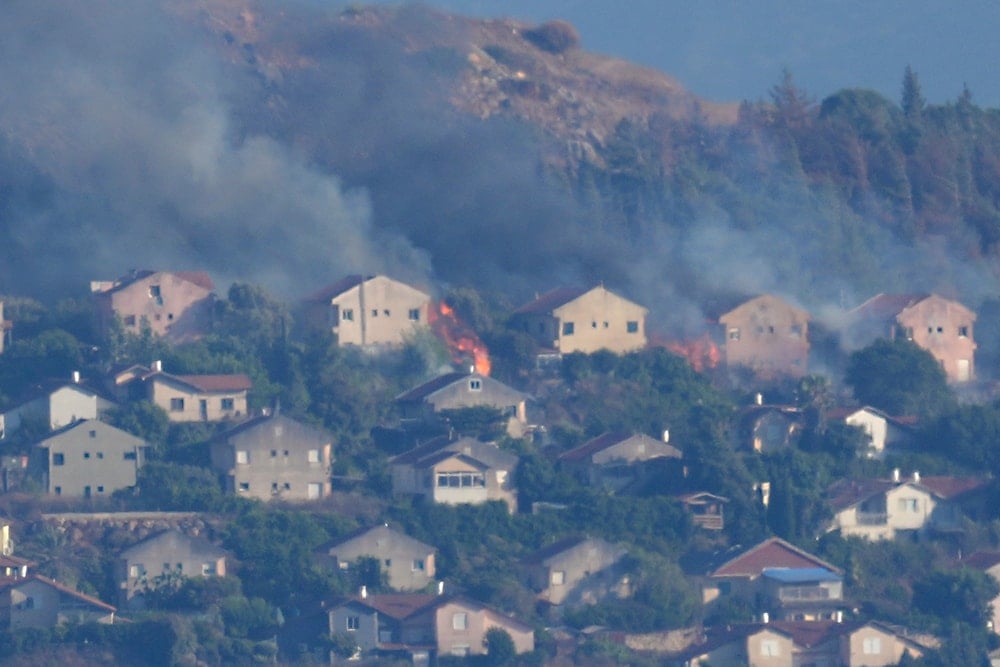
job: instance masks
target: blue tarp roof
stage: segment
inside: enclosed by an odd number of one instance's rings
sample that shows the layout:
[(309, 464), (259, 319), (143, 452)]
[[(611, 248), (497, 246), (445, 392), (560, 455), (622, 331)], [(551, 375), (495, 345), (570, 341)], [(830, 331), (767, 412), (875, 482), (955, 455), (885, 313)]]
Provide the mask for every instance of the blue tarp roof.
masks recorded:
[(764, 577), (770, 578), (782, 583), (803, 583), (833, 581), (838, 581), (843, 580), (841, 576), (824, 568), (819, 567), (815, 568), (765, 568), (762, 573)]

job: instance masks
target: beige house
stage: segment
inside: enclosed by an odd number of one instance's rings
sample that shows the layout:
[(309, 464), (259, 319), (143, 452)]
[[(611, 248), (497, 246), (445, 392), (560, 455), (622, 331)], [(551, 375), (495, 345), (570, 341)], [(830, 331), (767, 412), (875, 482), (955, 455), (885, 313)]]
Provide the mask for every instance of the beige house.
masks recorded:
[(184, 342), (198, 339), (210, 331), (214, 301), (214, 283), (206, 272), (169, 272), (144, 270), (136, 271), (115, 281), (91, 281), (91, 292), (95, 302), (99, 324), (103, 332), (108, 333), (116, 316), (127, 333), (139, 334), (147, 324), (153, 333), (171, 342)]
[(585, 484), (619, 492), (631, 484), (643, 481), (648, 462), (669, 459), (681, 459), (682, 453), (664, 440), (658, 440), (643, 434), (616, 432), (609, 432), (596, 437), (577, 447), (563, 453), (558, 458), (559, 465)]
[(802, 377), (807, 373), (809, 349), (808, 330), (810, 315), (805, 311), (774, 295), (766, 294), (749, 300), (718, 318), (723, 329), (725, 362), (728, 368), (742, 367), (750, 369), (758, 378), (771, 379), (782, 377)]
[(215, 437), (210, 445), (212, 466), (223, 477), (226, 492), (265, 500), (318, 500), (329, 496), (331, 489), (330, 474), (333, 456), (331, 435), (282, 415), (273, 414), (253, 418)]
[(247, 395), (252, 386), (250, 378), (244, 374), (198, 375), (173, 375), (159, 371), (155, 370), (143, 379), (148, 400), (166, 411), (170, 420), (174, 422), (216, 422), (242, 418), (248, 415)]
[(137, 479), (137, 472), (145, 457), (146, 441), (103, 422), (91, 420), (82, 420), (57, 431), (36, 445), (43, 465), (43, 484), (47, 493), (64, 496), (88, 498), (92, 497), (109, 496), (115, 491), (135, 486)]
[[(1000, 585), (1000, 552), (977, 552), (970, 555), (958, 564), (984, 572)], [(990, 620), (988, 621), (990, 629), (994, 634), (1000, 634), (1000, 593), (992, 599), (990, 606)]]
[(531, 335), (540, 347), (564, 354), (575, 352), (593, 353), (603, 349), (620, 354), (643, 349), (647, 343), (645, 324), (647, 309), (616, 294), (601, 285), (588, 290), (573, 288), (558, 288), (539, 297), (515, 311), (513, 319), (514, 326)]
[(82, 380), (79, 372), (74, 372), (71, 379), (67, 381), (48, 381), (36, 386), (9, 407), (0, 412), (0, 440), (16, 432), (24, 420), (36, 420), (47, 424), (50, 430), (56, 430), (81, 419), (97, 420), (101, 418), (117, 404), (107, 398), (97, 389)]
[(870, 406), (865, 406), (854, 408), (840, 408), (830, 411), (827, 415), (828, 421), (839, 421), (858, 428), (869, 438), (868, 450), (862, 454), (868, 458), (883, 459), (886, 449), (895, 446), (902, 446), (909, 443), (913, 436), (913, 425), (905, 418), (893, 417), (878, 409)]
[(109, 624), (114, 622), (116, 608), (98, 599), (78, 592), (51, 579), (35, 574), (24, 577), (11, 577), (0, 580), (0, 627), (12, 631), (30, 628), (49, 629), (66, 624), (79, 624), (90, 622)]
[(341, 538), (318, 548), (321, 561), (328, 563), (336, 570), (347, 571), (362, 557), (370, 557), (378, 560), (381, 571), (387, 574), (389, 587), (401, 591), (417, 591), (423, 589), (433, 582), (436, 574), (434, 547), (384, 525), (360, 529)]
[(521, 562), (521, 568), (527, 584), (537, 595), (538, 600), (553, 605), (575, 606), (595, 603), (610, 596), (627, 597), (631, 592), (627, 576), (620, 566), (621, 561), (627, 554), (627, 550), (600, 539), (579, 536), (560, 540), (531, 554)]
[(488, 376), (477, 373), (452, 372), (442, 375), (400, 394), (395, 400), (403, 419), (434, 421), (441, 411), (483, 406), (494, 408), (507, 417), (507, 433), (513, 437), (521, 437), (528, 422), (526, 404), (530, 396)]
[(783, 621), (766, 622), (708, 628), (703, 640), (669, 657), (667, 664), (682, 667), (707, 667), (711, 665), (752, 665), (756, 667), (799, 667), (807, 665), (830, 667), (887, 667), (898, 664), (904, 653), (913, 658), (920, 658), (930, 647), (919, 643), (912, 638), (878, 622), (834, 622), (810, 623)]
[(976, 348), (973, 329), (977, 314), (960, 303), (935, 294), (901, 295), (878, 294), (848, 313), (850, 324), (844, 336), (850, 346), (861, 347), (879, 338), (904, 338), (927, 350), (940, 364), (950, 382), (965, 382), (976, 378), (974, 357)]
[(829, 503), (834, 517), (827, 527), (827, 531), (838, 531), (844, 536), (857, 536), (872, 540), (893, 539), (900, 536), (917, 535), (930, 531), (955, 531), (961, 529), (964, 514), (962, 508), (963, 504), (975, 501), (977, 493), (986, 487), (987, 481), (979, 478), (966, 477), (934, 476), (923, 477), (916, 473), (908, 478), (902, 478), (896, 470), (893, 478), (855, 481), (847, 480), (836, 483), (828, 490)]
[(316, 328), (334, 333), (339, 345), (354, 345), (372, 349), (382, 346), (400, 346), (417, 331), (429, 329), (430, 295), (406, 284), (381, 275), (372, 276), (350, 275), (309, 297), (305, 303), (307, 320)]
[(453, 505), (464, 504), (479, 504), (494, 500), (504, 501), (512, 513), (517, 509), (517, 495), (514, 483), (514, 473), (519, 460), (516, 455), (501, 449), (495, 443), (486, 443), (470, 438), (461, 438), (454, 441), (445, 436), (441, 436), (390, 459), (394, 495), (418, 495), (437, 503)]
[(439, 656), (449, 655), (458, 657), (484, 655), (487, 650), (484, 641), (490, 629), (499, 628), (507, 632), (513, 641), (516, 654), (534, 651), (534, 632), (531, 626), (481, 603), (462, 597), (448, 598), (436, 605), (433, 611), (436, 649)]
[(193, 537), (176, 530), (165, 530), (142, 540), (121, 552), (114, 565), (114, 576), (119, 589), (120, 604), (137, 610), (144, 607), (144, 593), (164, 585), (173, 585), (178, 578), (226, 576), (226, 551), (216, 546), (203, 537)]

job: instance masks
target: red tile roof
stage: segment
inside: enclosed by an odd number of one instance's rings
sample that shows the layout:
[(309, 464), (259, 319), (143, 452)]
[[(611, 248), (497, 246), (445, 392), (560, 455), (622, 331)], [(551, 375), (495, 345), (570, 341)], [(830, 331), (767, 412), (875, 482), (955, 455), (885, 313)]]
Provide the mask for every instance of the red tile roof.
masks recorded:
[(942, 499), (951, 499), (970, 492), (981, 489), (989, 483), (986, 479), (971, 477), (933, 476), (922, 476), (918, 484), (926, 488)]
[(374, 276), (365, 276), (358, 274), (351, 274), (319, 290), (306, 298), (305, 301), (328, 301), (366, 281), (371, 280)]
[(1000, 552), (975, 552), (964, 559), (957, 562), (957, 564), (977, 569), (984, 570), (991, 568), (1000, 563)]
[(351, 597), (352, 601), (359, 603), (397, 620), (402, 620), (438, 601), (440, 596), (429, 594), (373, 594), (363, 598), (359, 596)]
[(116, 612), (116, 607), (108, 604), (98, 599), (82, 593), (41, 575), (36, 574), (32, 574), (26, 577), (7, 577), (0, 579), (0, 590), (13, 588), (23, 583), (34, 580), (49, 586), (64, 594), (68, 595), (93, 606), (112, 612)]
[(173, 378), (200, 391), (209, 392), (241, 391), (252, 389), (252, 382), (248, 376), (244, 374), (193, 375), (170, 375), (163, 373), (164, 376)]
[(522, 306), (515, 311), (515, 314), (542, 314), (547, 313), (585, 294), (588, 290), (582, 288), (570, 287), (561, 287), (552, 290), (538, 297), (532, 301)]
[(850, 314), (857, 318), (881, 320), (890, 320), (894, 318), (905, 309), (912, 306), (929, 297), (931, 294), (896, 294), (892, 295), (881, 293), (869, 299), (852, 310)]
[(765, 568), (810, 568), (821, 567), (836, 573), (842, 573), (841, 569), (817, 557), (812, 555), (777, 537), (773, 537), (756, 545), (727, 561), (710, 573), (711, 577), (758, 577)]

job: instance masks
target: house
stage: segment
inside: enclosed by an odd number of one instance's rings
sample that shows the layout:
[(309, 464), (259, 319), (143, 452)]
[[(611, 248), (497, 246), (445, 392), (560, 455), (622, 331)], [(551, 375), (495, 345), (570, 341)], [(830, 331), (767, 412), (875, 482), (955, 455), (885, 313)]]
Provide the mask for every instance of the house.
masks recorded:
[(227, 552), (203, 537), (193, 537), (173, 529), (156, 533), (121, 551), (114, 564), (114, 575), (119, 591), (120, 605), (135, 609), (144, 609), (144, 593), (165, 584), (173, 584), (179, 578), (195, 577), (226, 576), (227, 570), (226, 566)]
[(677, 500), (691, 516), (692, 524), (707, 530), (722, 530), (724, 526), (724, 506), (730, 499), (707, 492), (701, 491), (676, 496)]
[(499, 628), (507, 632), (513, 641), (516, 654), (534, 651), (534, 633), (532, 627), (484, 604), (459, 596), (408, 594), (369, 595), (362, 590), (362, 594), (331, 605), (328, 614), (330, 635), (348, 635), (354, 640), (362, 655), (394, 655), (407, 658), (414, 664), (427, 664), (438, 656), (473, 656), (486, 654), (485, 640), (491, 628)]
[(759, 393), (754, 405), (744, 407), (738, 414), (735, 435), (737, 439), (736, 445), (737, 449), (747, 449), (759, 453), (770, 453), (795, 446), (805, 426), (805, 414), (799, 407), (788, 405), (765, 405)]
[(276, 499), (291, 500), (316, 500), (327, 497), (331, 493), (330, 475), (332, 460), (331, 435), (276, 413), (256, 417), (240, 424), (215, 437), (210, 444), (212, 466), (222, 477), (226, 492), (264, 500)]
[(173, 272), (144, 270), (132, 272), (116, 281), (91, 281), (91, 291), (95, 304), (100, 329), (107, 336), (117, 318), (126, 333), (140, 334), (147, 326), (152, 333), (174, 343), (196, 340), (210, 331), (214, 304), (214, 284), (206, 272)]
[(7, 577), (0, 579), (0, 627), (11, 632), (28, 628), (49, 629), (66, 624), (79, 624), (90, 622), (109, 624), (114, 622), (116, 608), (98, 599), (78, 592), (55, 581), (37, 574)]
[(828, 501), (833, 513), (833, 519), (827, 527), (827, 531), (838, 531), (844, 536), (857, 536), (869, 539), (894, 539), (900, 536), (916, 536), (927, 531), (950, 532), (961, 530), (964, 513), (963, 506), (972, 507), (976, 501), (982, 501), (981, 493), (987, 485), (987, 480), (971, 477), (931, 476), (923, 477), (917, 472), (905, 479), (895, 470), (892, 479), (842, 480), (828, 488)]
[(55, 430), (81, 419), (97, 420), (102, 418), (108, 411), (117, 405), (99, 389), (82, 380), (79, 372), (74, 372), (70, 380), (50, 380), (35, 386), (0, 413), (0, 439), (10, 436), (19, 429), (25, 420), (39, 422), (46, 425), (49, 430)]
[(148, 400), (166, 411), (171, 422), (217, 422), (242, 418), (248, 415), (247, 395), (252, 386), (250, 378), (244, 374), (186, 375), (174, 375), (162, 372), (160, 364), (155, 362), (150, 372), (141, 378)]
[(334, 569), (347, 570), (361, 557), (375, 558), (388, 579), (388, 584), (392, 589), (400, 591), (420, 591), (433, 582), (436, 574), (435, 561), (435, 548), (405, 534), (391, 528), (386, 523), (377, 526), (360, 529), (318, 548), (322, 561), (329, 562)]
[(310, 296), (305, 302), (307, 321), (315, 328), (333, 333), (339, 345), (353, 345), (368, 349), (377, 349), (384, 346), (401, 346), (417, 332), (429, 330), (430, 296), (415, 288), (382, 275), (370, 276), (350, 275)]
[(530, 335), (543, 350), (552, 350), (561, 354), (577, 352), (590, 354), (605, 349), (619, 354), (646, 348), (645, 320), (649, 310), (599, 285), (588, 290), (577, 288), (557, 288), (520, 307), (513, 315), (512, 326)]
[(514, 473), (519, 460), (517, 456), (499, 448), (495, 443), (486, 443), (470, 438), (451, 439), (441, 436), (390, 459), (394, 495), (415, 495), (424, 497), (433, 502), (447, 504), (479, 504), (494, 500), (504, 501), (512, 513), (516, 510), (516, 491), (514, 487)]
[(717, 318), (723, 329), (723, 347), (725, 363), (729, 369), (743, 367), (751, 370), (756, 377), (769, 380), (783, 377), (800, 378), (808, 372), (809, 341), (808, 337), (809, 313), (772, 294), (764, 294), (751, 299)]
[(709, 571), (702, 585), (703, 602), (707, 603), (724, 596), (735, 596), (754, 603), (759, 613), (766, 613), (777, 619), (815, 621), (835, 619), (845, 605), (843, 594), (843, 570), (777, 537), (772, 537), (748, 549), (722, 554), (723, 562)]
[[(978, 570), (987, 574), (1000, 585), (1000, 552), (976, 552), (959, 562), (960, 565)], [(993, 633), (1000, 634), (1000, 593), (990, 601), (990, 614), (989, 627)]]
[(733, 625), (707, 629), (704, 640), (668, 657), (667, 664), (682, 667), (707, 667), (711, 665), (753, 665), (759, 667), (797, 667), (801, 665), (810, 665), (834, 667), (887, 667), (899, 663), (904, 653), (913, 658), (919, 658), (930, 648), (899, 630), (878, 622), (817, 622), (811, 623), (780, 621)]
[(558, 463), (583, 483), (595, 487), (601, 487), (614, 491), (620, 491), (632, 484), (640, 482), (646, 477), (650, 462), (682, 458), (682, 453), (664, 440), (658, 440), (642, 434), (619, 432), (608, 432), (594, 438), (577, 447), (562, 453), (558, 458)]
[(530, 396), (514, 389), (499, 381), (476, 372), (470, 373), (453, 372), (444, 374), (409, 390), (396, 397), (395, 401), (404, 420), (434, 421), (441, 411), (483, 406), (498, 409), (507, 419), (507, 431), (513, 438), (522, 435), (527, 424), (526, 404)]
[(828, 421), (839, 421), (861, 429), (869, 438), (868, 451), (864, 454), (869, 458), (883, 459), (887, 447), (902, 447), (913, 441), (913, 418), (901, 417), (894, 417), (876, 408), (869, 406), (848, 408), (844, 407), (831, 410), (826, 417)]
[(9, 341), (10, 333), (13, 327), (13, 322), (4, 319), (4, 302), (0, 299), (0, 354), (2, 354), (5, 348), (5, 346)]
[(108, 496), (115, 491), (136, 486), (137, 473), (144, 461), (147, 443), (138, 437), (100, 421), (90, 420), (80, 420), (55, 432), (35, 445), (42, 468), (43, 486), (48, 494), (76, 497)]
[(974, 354), (977, 347), (972, 329), (977, 315), (961, 303), (934, 294), (898, 295), (878, 294), (848, 313), (849, 323), (845, 338), (849, 347), (863, 347), (878, 338), (905, 339), (928, 351), (940, 364), (950, 382), (966, 382), (975, 378)]
[(560, 540), (537, 551), (521, 561), (521, 569), (527, 586), (536, 592), (539, 601), (552, 605), (565, 605), (569, 607), (595, 603), (610, 596), (626, 597), (631, 593), (627, 576), (622, 565), (622, 560), (627, 554), (626, 550), (603, 540), (582, 536), (576, 536)]

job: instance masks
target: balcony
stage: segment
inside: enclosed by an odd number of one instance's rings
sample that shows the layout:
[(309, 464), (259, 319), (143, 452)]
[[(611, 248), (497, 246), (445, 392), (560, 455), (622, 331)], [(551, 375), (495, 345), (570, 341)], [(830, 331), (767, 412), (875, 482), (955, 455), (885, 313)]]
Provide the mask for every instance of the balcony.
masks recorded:
[(867, 526), (883, 525), (887, 524), (887, 512), (865, 512), (857, 511), (856, 516), (857, 524)]

